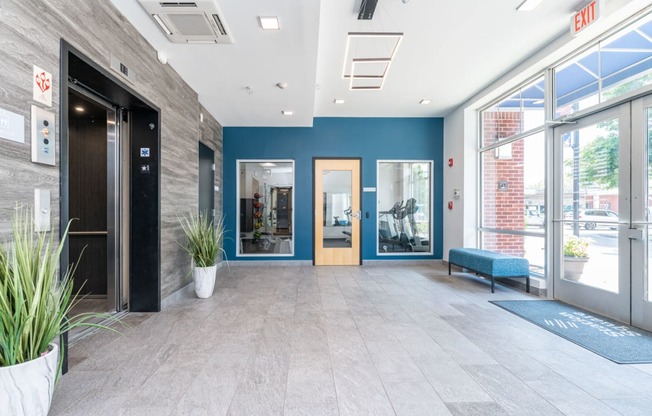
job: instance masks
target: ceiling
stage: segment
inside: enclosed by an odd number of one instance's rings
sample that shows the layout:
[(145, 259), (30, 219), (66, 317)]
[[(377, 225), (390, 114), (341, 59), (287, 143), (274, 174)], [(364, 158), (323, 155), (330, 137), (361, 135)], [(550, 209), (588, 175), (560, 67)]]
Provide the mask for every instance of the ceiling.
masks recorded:
[[(517, 12), (516, 8), (522, 0), (485, 1), (379, 0), (373, 19), (369, 21), (356, 20), (361, 0), (216, 0), (235, 41), (233, 45), (178, 44), (169, 42), (154, 22), (136, 0), (111, 0), (157, 51), (166, 54), (168, 62), (199, 95), (199, 100), (223, 126), (312, 126), (313, 117), (439, 117), (444, 116), (496, 79), (569, 29), (570, 17), (581, 1), (545, 0), (532, 12)], [(349, 91), (349, 80), (341, 78), (348, 32), (403, 32), (404, 36), (388, 74), (382, 90)], [(281, 28), (277, 31), (263, 31), (258, 24), (257, 16), (278, 16)], [(432, 99), (431, 105), (420, 105), (420, 99)], [(287, 89), (280, 89), (275, 85), (280, 82), (288, 83)], [(294, 111), (292, 116), (282, 115), (283, 110)], [(345, 100), (344, 104), (334, 104), (335, 98)]]

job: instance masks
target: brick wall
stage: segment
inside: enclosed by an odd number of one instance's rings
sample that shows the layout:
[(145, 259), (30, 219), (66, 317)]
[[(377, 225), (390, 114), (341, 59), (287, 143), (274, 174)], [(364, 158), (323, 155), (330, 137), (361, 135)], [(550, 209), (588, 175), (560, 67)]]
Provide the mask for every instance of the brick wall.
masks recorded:
[[(524, 141), (518, 141), (502, 147), (498, 150), (485, 152), (483, 156), (483, 223), (483, 227), (514, 230), (524, 230), (525, 226), (524, 219)], [(494, 144), (497, 140), (521, 133), (521, 112), (501, 111), (499, 112), (485, 112), (483, 116), (483, 143), (487, 145)], [(484, 233), (483, 248), (507, 254), (519, 256), (524, 256), (524, 240), (522, 236), (517, 236), (488, 233)], [(506, 156), (507, 146), (511, 146), (511, 156)], [(505, 184), (504, 188), (499, 189), (499, 183)]]

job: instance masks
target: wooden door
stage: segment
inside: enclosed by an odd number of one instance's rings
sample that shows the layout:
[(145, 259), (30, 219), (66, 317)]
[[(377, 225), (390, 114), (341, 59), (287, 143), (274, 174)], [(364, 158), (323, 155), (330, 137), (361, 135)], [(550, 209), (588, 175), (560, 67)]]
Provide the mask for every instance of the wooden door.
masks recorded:
[(360, 159), (314, 159), (314, 257), (313, 264), (318, 265), (361, 265), (360, 249), (361, 243), (361, 203)]

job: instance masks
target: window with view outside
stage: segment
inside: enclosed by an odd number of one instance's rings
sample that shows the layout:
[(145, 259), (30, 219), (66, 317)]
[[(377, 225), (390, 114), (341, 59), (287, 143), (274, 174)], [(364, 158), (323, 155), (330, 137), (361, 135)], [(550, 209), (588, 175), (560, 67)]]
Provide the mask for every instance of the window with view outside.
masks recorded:
[(508, 231), (522, 231), (541, 236), (526, 236), (496, 232), (483, 232), (483, 248), (498, 252), (527, 258), (533, 267), (544, 267), (544, 253), (542, 249), (545, 221), (545, 160), (543, 156), (545, 148), (544, 133), (540, 132), (482, 153), (482, 227)]
[(529, 131), (541, 130), (545, 122), (544, 101), (544, 78), (540, 77), (481, 113), (482, 121), (482, 145), (491, 149), (481, 149), (482, 212), (481, 225), (484, 229), (481, 235), (482, 248), (501, 253), (527, 258), (534, 273), (542, 273), (545, 265), (544, 237), (545, 225), (545, 136), (543, 131), (536, 132), (516, 140), (509, 139)]
[[(565, 224), (563, 228), (564, 266), (564, 279), (578, 281), (582, 284), (600, 288), (614, 293), (618, 293), (618, 261), (619, 251), (617, 234), (619, 205), (619, 118), (613, 118), (585, 127), (573, 130), (561, 136), (563, 143), (563, 200)], [(582, 257), (586, 259), (581, 276), (573, 271), (568, 258)], [(582, 241), (586, 246), (586, 253), (581, 256), (567, 250), (576, 241)]]
[(430, 244), (431, 234), (431, 217), (432, 161), (378, 161), (377, 195), (378, 199), (378, 254), (425, 253), (432, 253)]
[(503, 139), (543, 126), (545, 121), (544, 100), (544, 79), (541, 77), (492, 106), (482, 112), (483, 141), (482, 146), (489, 146)]
[(652, 84), (652, 15), (636, 22), (567, 62), (555, 68), (555, 111), (556, 117), (562, 117)]

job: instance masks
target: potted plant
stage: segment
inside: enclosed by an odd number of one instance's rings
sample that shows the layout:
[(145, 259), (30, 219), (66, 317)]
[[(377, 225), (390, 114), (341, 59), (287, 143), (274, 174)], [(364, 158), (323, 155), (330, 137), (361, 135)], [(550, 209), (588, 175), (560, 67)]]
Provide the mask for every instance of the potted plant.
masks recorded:
[(208, 219), (206, 215), (201, 215), (195, 214), (191, 211), (188, 216), (181, 217), (179, 220), (182, 228), (187, 238), (187, 244), (181, 246), (191, 255), (193, 266), (192, 274), (194, 283), (195, 294), (199, 298), (207, 298), (212, 295), (214, 288), (217, 267), (216, 262), (220, 252), (225, 253), (222, 246), (224, 233), (223, 217), (216, 218), (215, 222)]
[(584, 267), (589, 260), (588, 253), (589, 242), (585, 239), (574, 236), (570, 236), (565, 242), (563, 247), (564, 261), (564, 278), (568, 280), (577, 281), (579, 280), (583, 273)]
[(63, 351), (55, 342), (64, 333), (78, 326), (107, 327), (90, 321), (99, 317), (110, 318), (107, 314), (86, 313), (71, 317), (67, 316), (76, 303), (72, 277), (75, 268), (69, 270), (59, 279), (58, 262), (68, 230), (64, 231), (61, 241), (55, 241), (52, 233), (35, 233), (31, 209), (18, 207), (13, 217), (11, 227), (11, 241), (3, 248), (0, 244), (0, 402), (2, 406), (2, 414), (17, 415), (47, 415), (55, 385), (61, 370)]

